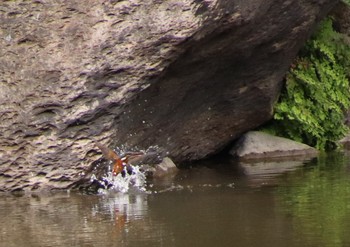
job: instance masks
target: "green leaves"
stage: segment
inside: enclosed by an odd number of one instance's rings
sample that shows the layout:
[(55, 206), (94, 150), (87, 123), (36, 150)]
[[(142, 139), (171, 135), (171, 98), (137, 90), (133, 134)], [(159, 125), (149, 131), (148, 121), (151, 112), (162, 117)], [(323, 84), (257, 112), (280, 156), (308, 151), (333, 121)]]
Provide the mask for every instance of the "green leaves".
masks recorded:
[(350, 0), (344, 0), (342, 1), (350, 5)]
[(322, 150), (335, 147), (336, 141), (340, 139), (347, 133), (348, 129), (344, 124), (344, 112), (350, 107), (349, 92), (349, 86), (350, 66), (349, 60), (350, 56), (350, 47), (344, 40), (343, 35), (334, 31), (332, 25), (332, 20), (329, 18), (324, 21), (312, 38), (301, 52), (293, 67), (288, 73), (286, 77), (286, 83), (279, 100), (275, 107), (274, 121), (270, 127), (275, 134), (283, 136), (299, 141), (301, 141)]

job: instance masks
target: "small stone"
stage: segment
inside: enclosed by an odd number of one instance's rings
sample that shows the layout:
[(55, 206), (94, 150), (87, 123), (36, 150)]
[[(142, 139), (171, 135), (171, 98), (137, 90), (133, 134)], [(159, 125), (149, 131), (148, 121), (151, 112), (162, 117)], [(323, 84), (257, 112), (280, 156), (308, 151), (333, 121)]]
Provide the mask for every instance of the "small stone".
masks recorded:
[(177, 173), (178, 169), (174, 163), (169, 157), (165, 157), (160, 164), (156, 165), (155, 169), (153, 173), (153, 177), (162, 177), (166, 176), (173, 175), (176, 173)]

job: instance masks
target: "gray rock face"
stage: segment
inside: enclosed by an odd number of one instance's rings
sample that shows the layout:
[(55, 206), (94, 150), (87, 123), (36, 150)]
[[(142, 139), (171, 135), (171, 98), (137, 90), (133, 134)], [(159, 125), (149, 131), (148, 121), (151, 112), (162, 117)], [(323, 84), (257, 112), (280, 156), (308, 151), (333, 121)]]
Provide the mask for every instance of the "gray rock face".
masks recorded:
[(285, 138), (279, 137), (274, 136), (266, 133), (255, 131), (250, 131), (241, 137), (230, 152), (234, 156), (247, 160), (252, 159), (266, 159), (286, 157), (297, 156), (301, 156), (314, 157), (318, 155), (318, 151), (314, 148), (307, 145), (290, 140)]
[(189, 0), (79, 1), (46, 0), (42, 1), (1, 1), (0, 6), (0, 45), (1, 49), (0, 72), (0, 191), (68, 188), (81, 179), (93, 163), (101, 157), (92, 140), (114, 147), (122, 145), (143, 148), (156, 144), (176, 162), (199, 159), (218, 151), (242, 133), (259, 125), (271, 117), (272, 105), (278, 94), (281, 81), (292, 59), (314, 26), (338, 1), (330, 0), (309, 1), (303, 0), (277, 0), (273, 1), (259, 0), (238, 1), (222, 0), (196, 1)]
[(342, 33), (350, 35), (350, 8), (349, 4), (343, 3), (345, 2), (341, 2), (332, 10), (331, 15), (335, 18), (334, 23), (336, 27), (337, 31), (341, 32)]

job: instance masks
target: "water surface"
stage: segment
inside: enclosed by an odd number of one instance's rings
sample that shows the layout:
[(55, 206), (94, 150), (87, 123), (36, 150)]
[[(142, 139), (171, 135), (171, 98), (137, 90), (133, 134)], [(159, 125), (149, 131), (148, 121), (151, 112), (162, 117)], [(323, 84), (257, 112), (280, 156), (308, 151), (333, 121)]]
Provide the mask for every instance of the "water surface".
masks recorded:
[(304, 165), (298, 161), (273, 164), (265, 163), (258, 167), (253, 164), (243, 164), (239, 165), (234, 162), (220, 161), (207, 167), (198, 167), (181, 171), (175, 176), (148, 182), (147, 193), (136, 190), (125, 193), (110, 192), (104, 195), (87, 195), (75, 192), (64, 192), (36, 195), (15, 196), (11, 195), (0, 195), (0, 246), (8, 247), (17, 246), (183, 246), (238, 246), (242, 247), (319, 246), (350, 246), (350, 240), (347, 235), (350, 231), (350, 164), (348, 155), (338, 154), (331, 154), (319, 158)]

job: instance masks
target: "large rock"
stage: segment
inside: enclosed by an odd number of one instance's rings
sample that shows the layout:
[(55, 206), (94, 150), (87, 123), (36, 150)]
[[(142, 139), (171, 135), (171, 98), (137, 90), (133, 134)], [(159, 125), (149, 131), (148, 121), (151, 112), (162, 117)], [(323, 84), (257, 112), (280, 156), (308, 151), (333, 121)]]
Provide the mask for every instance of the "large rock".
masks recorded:
[(333, 16), (334, 20), (334, 24), (337, 30), (342, 33), (349, 35), (350, 35), (350, 4), (348, 4), (344, 2), (340, 2), (332, 11), (330, 14)]
[(91, 164), (101, 157), (91, 139), (113, 146), (124, 146), (146, 148), (151, 145), (157, 145), (176, 162), (199, 159), (219, 151), (242, 133), (261, 124), (271, 117), (273, 104), (278, 94), (282, 79), (291, 61), (316, 24), (338, 1), (332, 0), (307, 1), (303, 0), (249, 0), (243, 1), (217, 0), (199, 1), (185, 0), (81, 1), (40, 0), (36, 1), (1, 1), (0, 6), (0, 45), (1, 49), (0, 72), (0, 190), (31, 190), (43, 188), (67, 188), (82, 178)]
[(284, 138), (271, 135), (263, 132), (255, 131), (250, 131), (239, 138), (229, 153), (238, 159), (238, 166), (240, 170), (251, 182), (251, 186), (259, 186), (274, 183), (274, 178), (284, 173), (293, 171), (301, 167), (314, 158), (318, 156), (319, 152), (314, 148), (307, 145)]
[(283, 158), (288, 158), (297, 156), (310, 158), (311, 157), (315, 157), (318, 155), (318, 151), (314, 148), (302, 143), (296, 142), (289, 139), (284, 138), (271, 135), (263, 132), (255, 131), (250, 131), (241, 137), (236, 143), (230, 152), (234, 156), (238, 157), (243, 160), (249, 160)]

